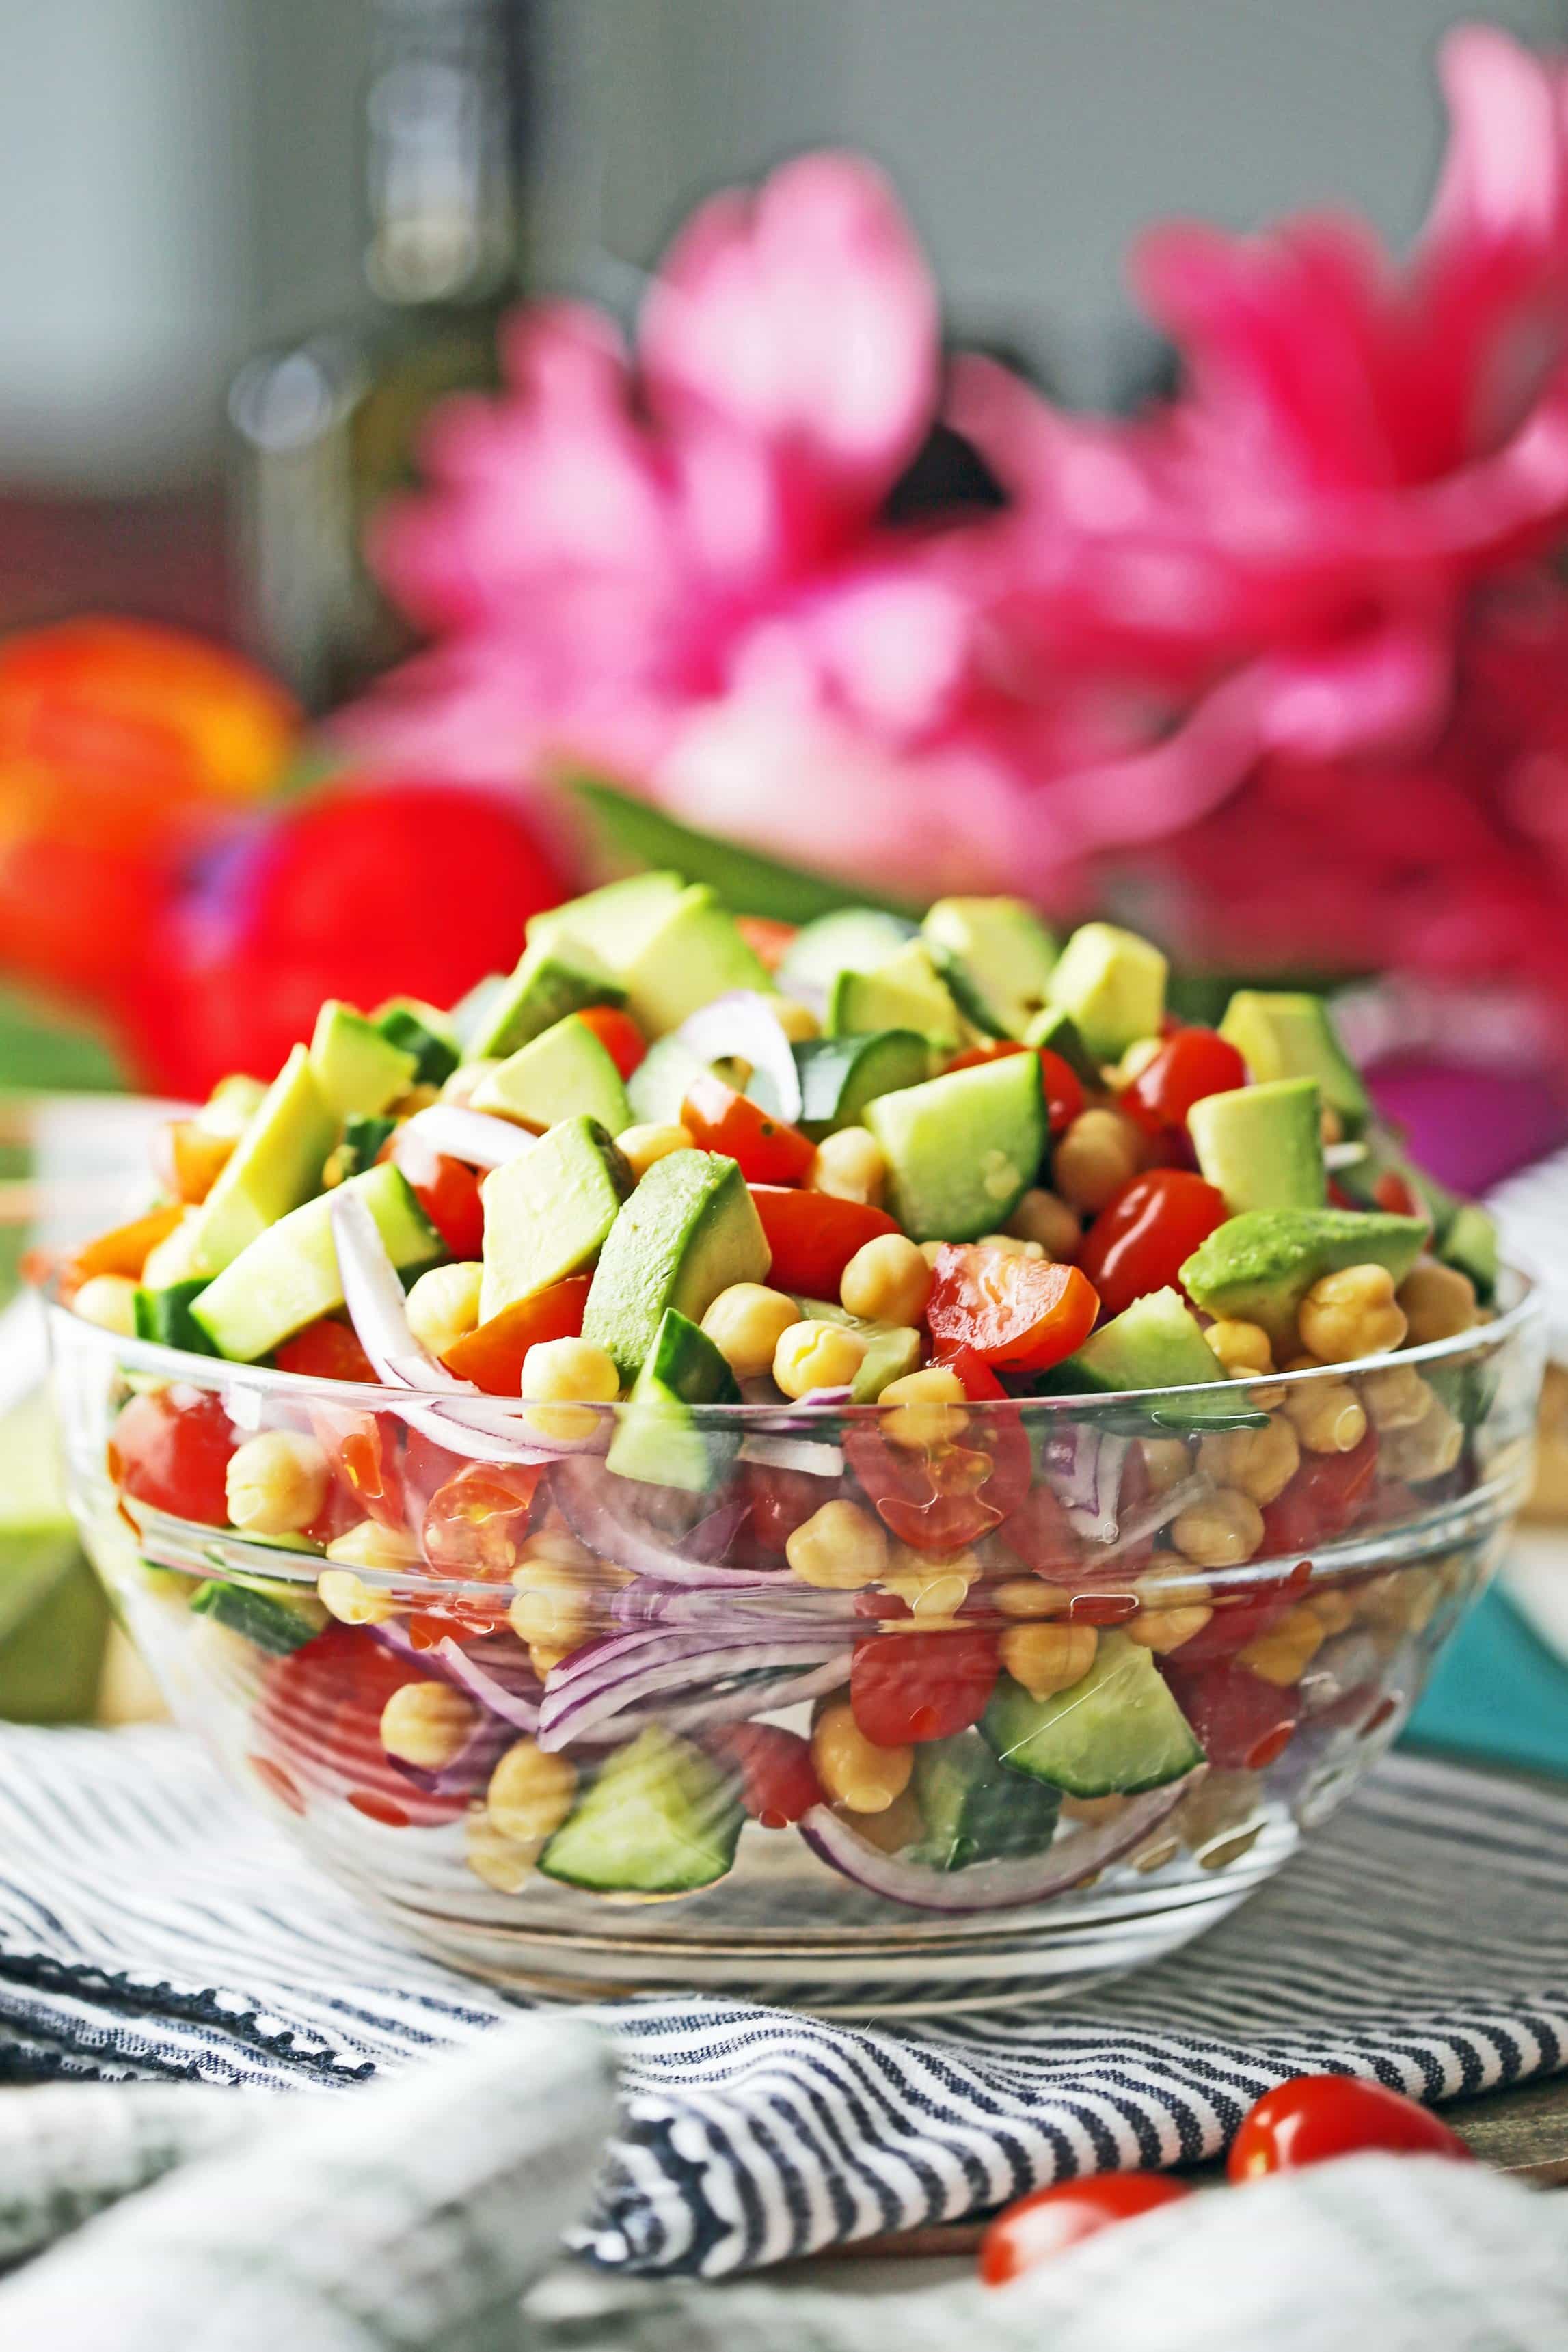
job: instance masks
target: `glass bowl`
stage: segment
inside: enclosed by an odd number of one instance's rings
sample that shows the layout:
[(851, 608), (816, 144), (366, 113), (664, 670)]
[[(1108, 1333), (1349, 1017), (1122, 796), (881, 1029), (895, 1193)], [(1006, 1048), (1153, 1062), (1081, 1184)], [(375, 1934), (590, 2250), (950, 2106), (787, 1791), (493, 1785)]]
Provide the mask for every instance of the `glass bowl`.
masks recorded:
[[(53, 1307), (50, 1338), (73, 1505), (89, 1549), (176, 1714), (322, 1864), (447, 1960), (506, 1983), (572, 1997), (687, 1988), (883, 2015), (1068, 1992), (1166, 1953), (1226, 1916), (1329, 1816), (1399, 1732), (1455, 1620), (1491, 1572), (1529, 1481), (1543, 1339), (1524, 1283), (1509, 1276), (1497, 1317), (1469, 1333), (1373, 1363), (1195, 1389), (943, 1406), (559, 1406), (302, 1378), (121, 1339)], [(225, 1524), (227, 1488), (243, 1489), (247, 1532)]]

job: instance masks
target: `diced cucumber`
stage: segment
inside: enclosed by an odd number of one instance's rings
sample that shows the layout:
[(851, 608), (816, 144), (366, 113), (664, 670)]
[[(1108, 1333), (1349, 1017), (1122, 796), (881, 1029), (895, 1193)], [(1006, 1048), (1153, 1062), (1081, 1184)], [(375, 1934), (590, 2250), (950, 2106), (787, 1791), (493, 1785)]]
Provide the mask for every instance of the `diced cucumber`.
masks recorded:
[(289, 1654), (313, 1640), (328, 1622), (326, 1610), (308, 1592), (258, 1580), (208, 1580), (199, 1585), (191, 1595), (189, 1604), (192, 1612), (210, 1618), (245, 1637), (258, 1648), (274, 1655)]
[(787, 950), (777, 972), (778, 986), (787, 994), (801, 990), (829, 996), (840, 971), (868, 972), (888, 961), (916, 936), (916, 926), (898, 917), (872, 908), (848, 908), (827, 913), (803, 926)]
[(346, 1120), (338, 1161), (343, 1178), (362, 1174), (375, 1164), (378, 1155), (397, 1123), (393, 1118), (378, 1115), (352, 1115)]
[(952, 1872), (977, 1863), (1041, 1853), (1052, 1843), (1062, 1801), (1058, 1788), (1004, 1765), (979, 1734), (968, 1732), (916, 1746), (910, 1790), (921, 1815), (924, 1834), (910, 1858), (931, 1867)]
[(838, 974), (828, 997), (825, 1032), (830, 1036), (869, 1034), (889, 1029), (911, 1029), (944, 1053), (954, 1049), (963, 1030), (962, 1016), (923, 940), (914, 940), (869, 972), (845, 970)]
[(722, 1878), (731, 1867), (744, 1813), (724, 1774), (697, 1745), (652, 1725), (605, 1763), (566, 1822), (542, 1851), (538, 1867), (550, 1878), (595, 1892), (669, 1895), (693, 1891)]
[(441, 1087), (458, 1066), (461, 1051), (459, 1038), (448, 1016), (426, 1003), (407, 997), (388, 1000), (371, 1016), (375, 1025), (389, 1042), (415, 1057), (415, 1083)]
[(1023, 1041), (1033, 1047), (1048, 1049), (1066, 1061), (1085, 1086), (1098, 1091), (1102, 1084), (1100, 1067), (1088, 1049), (1071, 1015), (1062, 1007), (1047, 1004), (1028, 1026)]
[(851, 1403), (877, 1402), (887, 1385), (919, 1368), (921, 1350), (921, 1334), (913, 1327), (888, 1327), (878, 1331), (871, 1339), (851, 1382)]
[(1174, 1390), (1194, 1391), (1139, 1407), (1145, 1418), (1168, 1428), (1261, 1426), (1268, 1417), (1232, 1385), (1197, 1322), (1177, 1291), (1168, 1286), (1136, 1298), (1050, 1373), (1049, 1393), (1072, 1394)]
[(378, 1025), (340, 1000), (328, 998), (320, 1010), (309, 1051), (312, 1072), (324, 1102), (337, 1118), (380, 1114), (414, 1083), (418, 1055), (394, 1043)]
[(798, 1125), (814, 1140), (858, 1122), (866, 1105), (879, 1096), (925, 1081), (931, 1065), (929, 1040), (911, 1030), (887, 1030), (870, 1034), (814, 1039), (793, 1048), (801, 1083), (803, 1108)]
[(138, 1288), (132, 1300), (136, 1337), (184, 1350), (210, 1356), (217, 1353), (210, 1338), (190, 1313), (192, 1302), (207, 1287), (206, 1277), (199, 1276), (156, 1289)]
[(668, 1155), (651, 1167), (616, 1216), (598, 1259), (584, 1313), (583, 1337), (610, 1353), (625, 1379), (634, 1378), (653, 1349), (660, 1320), (669, 1307), (698, 1324), (721, 1291), (735, 1284), (765, 1281), (772, 1255), (755, 1205), (736, 1162), (727, 1157), (684, 1150)]
[(999, 1229), (1036, 1178), (1048, 1137), (1039, 1056), (1023, 1052), (966, 1068), (879, 1097), (866, 1107), (865, 1120), (889, 1161), (889, 1208), (913, 1240), (970, 1240)]
[(693, 1083), (709, 1074), (710, 1066), (678, 1034), (672, 1033), (655, 1042), (627, 1081), (626, 1091), (632, 1117), (638, 1124), (679, 1125), (684, 1099)]
[(1442, 1262), (1467, 1275), (1474, 1285), (1479, 1303), (1489, 1304), (1494, 1297), (1500, 1264), (1497, 1226), (1489, 1213), (1474, 1202), (1460, 1202), (1442, 1234), (1436, 1253)]
[(514, 972), (496, 989), (468, 1034), (464, 1058), (507, 1057), (571, 1013), (591, 1005), (624, 1003), (626, 990), (605, 964), (585, 946), (563, 940), (558, 947), (546, 940), (526, 950)]
[(1082, 1799), (1141, 1791), (1177, 1780), (1204, 1761), (1204, 1752), (1150, 1654), (1121, 1632), (1102, 1632), (1092, 1667), (1078, 1684), (1040, 1701), (1008, 1675), (1001, 1676), (982, 1724), (983, 1734), (995, 1754), (1011, 1768)]
[(742, 1395), (730, 1365), (712, 1340), (699, 1326), (671, 1307), (661, 1318), (653, 1346), (621, 1411), (605, 1461), (606, 1469), (623, 1477), (701, 1493), (719, 1482), (734, 1458), (742, 1433), (700, 1428), (689, 1408), (718, 1403), (740, 1403)]
[(616, 1065), (593, 1027), (573, 1013), (535, 1036), (487, 1074), (471, 1097), (474, 1110), (515, 1119), (540, 1132), (579, 1114), (594, 1118), (613, 1137), (632, 1124), (628, 1101)]
[(1027, 903), (1015, 898), (949, 898), (934, 902), (924, 919), (922, 932), (936, 964), (965, 1018), (987, 1034), (1021, 1039), (1045, 1005), (1049, 977), (1058, 955), (1058, 943)]

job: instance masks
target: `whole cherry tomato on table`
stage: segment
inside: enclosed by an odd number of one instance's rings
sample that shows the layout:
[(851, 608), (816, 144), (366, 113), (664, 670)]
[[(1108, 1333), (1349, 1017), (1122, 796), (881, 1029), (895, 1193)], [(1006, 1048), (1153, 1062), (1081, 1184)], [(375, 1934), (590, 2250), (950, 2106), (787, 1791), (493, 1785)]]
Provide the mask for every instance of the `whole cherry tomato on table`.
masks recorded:
[(1147, 1128), (1181, 1127), (1194, 1103), (1213, 1094), (1237, 1089), (1247, 1085), (1249, 1072), (1237, 1048), (1211, 1029), (1197, 1025), (1175, 1029), (1120, 1097), (1122, 1108)]
[(1036, 2191), (1014, 2203), (990, 2223), (982, 2241), (978, 2263), (980, 2278), (986, 2285), (1002, 2286), (1107, 2228), (1184, 2199), (1192, 2193), (1185, 2184), (1162, 2173), (1129, 2172), (1104, 2174), (1060, 2183)]
[(882, 1234), (899, 1233), (897, 1222), (884, 1211), (835, 1196), (773, 1184), (753, 1184), (749, 1188), (773, 1255), (767, 1282), (776, 1290), (815, 1299), (837, 1301), (844, 1268), (865, 1243)]
[(1229, 1215), (1222, 1192), (1201, 1177), (1182, 1169), (1155, 1169), (1127, 1180), (1095, 1218), (1079, 1247), (1079, 1264), (1109, 1314), (1118, 1314), (1144, 1293), (1179, 1285), (1179, 1270), (1187, 1258)]
[(946, 1064), (946, 1075), (1033, 1049), (1039, 1058), (1050, 1133), (1058, 1134), (1070, 1125), (1084, 1107), (1085, 1094), (1081, 1080), (1068, 1062), (1047, 1047), (1029, 1048), (1013, 1040), (993, 1040), (963, 1050)]
[(590, 1006), (580, 1010), (576, 1017), (595, 1034), (610, 1055), (623, 1081), (630, 1077), (647, 1053), (647, 1042), (635, 1019), (622, 1009), (611, 1006)]
[(1332, 2074), (1295, 2077), (1264, 2095), (1245, 2118), (1228, 2153), (1227, 2170), (1231, 2181), (1240, 2184), (1279, 2171), (1298, 2169), (1362, 2151), (1434, 2156), (1458, 2161), (1475, 2161), (1470, 2148), (1439, 2117), (1415, 2101), (1380, 2084)]
[(117, 1415), (108, 1446), (110, 1476), (125, 1496), (166, 1514), (216, 1527), (227, 1526), (226, 1469), (237, 1443), (219, 1398), (180, 1382), (132, 1397)]
[(1023, 1372), (1045, 1370), (1070, 1355), (1091, 1333), (1100, 1305), (1094, 1287), (1078, 1267), (1016, 1255), (984, 1244), (946, 1244), (937, 1256), (927, 1312), (927, 1322), (940, 1355), (968, 1348), (995, 1369)]
[(810, 1170), (816, 1147), (798, 1129), (764, 1111), (762, 1107), (712, 1074), (696, 1079), (683, 1100), (680, 1118), (698, 1148), (734, 1159), (749, 1183), (787, 1185), (800, 1181)]
[(989, 1702), (1000, 1666), (995, 1637), (984, 1632), (886, 1633), (856, 1643), (849, 1684), (856, 1727), (875, 1745), (890, 1748), (949, 1738), (978, 1722)]

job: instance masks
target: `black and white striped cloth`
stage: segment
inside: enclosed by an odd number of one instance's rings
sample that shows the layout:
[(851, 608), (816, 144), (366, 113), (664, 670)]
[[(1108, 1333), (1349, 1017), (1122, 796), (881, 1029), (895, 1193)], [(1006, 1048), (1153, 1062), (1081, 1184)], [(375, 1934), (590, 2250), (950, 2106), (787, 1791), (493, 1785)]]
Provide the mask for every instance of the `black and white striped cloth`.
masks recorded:
[[(1075, 2007), (998, 2011), (900, 2032), (861, 2029), (732, 2001), (662, 1999), (584, 2010), (617, 2037), (623, 2107), (581, 2245), (609, 2267), (717, 2277), (854, 2239), (988, 2209), (1039, 2181), (1085, 2169), (1188, 2161), (1217, 2151), (1261, 2089), (1300, 2070), (1355, 2070), (1435, 2100), (1568, 2067), (1568, 1797), (1406, 1757), (1384, 1765), (1347, 1812), (1233, 1919), (1173, 1959)], [(174, 1731), (47, 1732), (0, 1731), (0, 2077), (157, 2078), (279, 2088), (346, 2086), (493, 2027), (514, 2005), (420, 1956), (319, 1874)]]

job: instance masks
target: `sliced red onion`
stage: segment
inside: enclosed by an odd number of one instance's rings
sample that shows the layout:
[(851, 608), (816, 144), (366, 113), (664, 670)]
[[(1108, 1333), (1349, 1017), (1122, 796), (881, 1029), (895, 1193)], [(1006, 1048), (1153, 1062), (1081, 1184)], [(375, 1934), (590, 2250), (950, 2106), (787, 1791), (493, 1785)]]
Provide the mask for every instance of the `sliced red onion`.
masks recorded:
[(1108, 1545), (1117, 1538), (1120, 1483), (1131, 1442), (1127, 1437), (1079, 1423), (1067, 1429), (1051, 1433), (1045, 1443), (1041, 1465), (1043, 1474), (1064, 1507), (1075, 1530), (1089, 1540)]
[(837, 1478), (844, 1475), (844, 1454), (839, 1445), (806, 1439), (762, 1434), (745, 1437), (739, 1450), (739, 1459), (758, 1465), (801, 1472), (808, 1475)]
[(766, 996), (758, 992), (740, 990), (718, 997), (690, 1015), (675, 1034), (703, 1062), (712, 1063), (732, 1058), (742, 1059), (768, 1080), (773, 1114), (787, 1124), (798, 1121), (803, 1108), (798, 1071), (790, 1041)]
[(758, 1577), (753, 1593), (740, 1595), (729, 1591), (691, 1590), (639, 1580), (611, 1595), (609, 1616), (618, 1629), (637, 1630), (653, 1626), (703, 1625), (723, 1628), (750, 1621), (764, 1627), (794, 1622), (827, 1622), (849, 1627), (858, 1621), (851, 1593), (837, 1594), (797, 1584), (784, 1567)]
[(765, 1573), (728, 1569), (708, 1561), (692, 1559), (681, 1547), (674, 1546), (619, 1512), (611, 1499), (602, 1466), (595, 1461), (559, 1460), (551, 1481), (554, 1496), (577, 1538), (593, 1552), (636, 1575), (668, 1584), (713, 1590), (754, 1590), (771, 1580)]
[(532, 1150), (540, 1138), (509, 1120), (458, 1105), (438, 1102), (413, 1115), (399, 1130), (399, 1140), (416, 1140), (435, 1153), (486, 1171), (501, 1166)]
[(752, 1720), (809, 1702), (842, 1687), (848, 1681), (852, 1653), (847, 1648), (823, 1663), (802, 1673), (752, 1683), (741, 1690), (708, 1696), (685, 1704), (634, 1705), (616, 1714), (612, 1722), (616, 1741), (629, 1738), (655, 1722), (670, 1732), (686, 1732), (735, 1720)]
[(510, 1725), (498, 1722), (492, 1715), (482, 1715), (452, 1762), (437, 1770), (416, 1767), (388, 1752), (386, 1761), (400, 1776), (427, 1793), (440, 1797), (461, 1796), (488, 1780), (501, 1754), (510, 1743)]
[[(664, 1693), (690, 1693), (688, 1704), (717, 1704), (721, 1696), (703, 1687), (743, 1675), (765, 1675), (787, 1669), (792, 1680), (833, 1660), (841, 1667), (836, 1682), (847, 1673), (848, 1654), (834, 1636), (805, 1629), (796, 1636), (744, 1634), (729, 1638), (674, 1633), (656, 1638), (627, 1658), (615, 1640), (603, 1645), (592, 1667), (563, 1687), (549, 1681), (539, 1714), (538, 1741), (543, 1750), (561, 1749), (623, 1713), (629, 1706)], [(777, 1702), (761, 1697), (754, 1687), (745, 1695), (744, 1713), (763, 1713)]]
[(1179, 1513), (1211, 1492), (1212, 1481), (1204, 1474), (1194, 1474), (1158, 1495), (1153, 1496), (1119, 1519), (1113, 1541), (1108, 1549), (1111, 1555), (1130, 1548), (1173, 1519)]
[[(539, 1727), (541, 1701), (510, 1687), (448, 1635), (437, 1646), (437, 1653), (451, 1679), (476, 1698), (490, 1714), (523, 1733), (533, 1734)], [(530, 1670), (526, 1680), (536, 1694), (541, 1687)], [(520, 1666), (525, 1664), (520, 1654)]]
[(1114, 1820), (1075, 1832), (1038, 1856), (979, 1863), (952, 1873), (888, 1855), (870, 1845), (826, 1804), (814, 1807), (799, 1824), (803, 1839), (822, 1860), (867, 1892), (907, 1906), (954, 1915), (1032, 1906), (1061, 1895), (1136, 1846), (1176, 1806), (1204, 1769), (1129, 1801)]
[(578, 1454), (601, 1454), (606, 1450), (614, 1432), (615, 1416), (608, 1409), (595, 1410), (593, 1432), (579, 1438), (542, 1437), (531, 1430), (526, 1444), (519, 1434), (520, 1427), (527, 1427), (527, 1407), (511, 1399), (493, 1396), (464, 1383), (455, 1391), (450, 1402), (444, 1400), (431, 1408), (442, 1422), (491, 1437), (510, 1448), (508, 1458), (546, 1463)]
[(749, 1514), (751, 1506), (747, 1497), (738, 1497), (721, 1506), (698, 1522), (681, 1540), (680, 1549), (695, 1563), (711, 1565), (721, 1561)]

